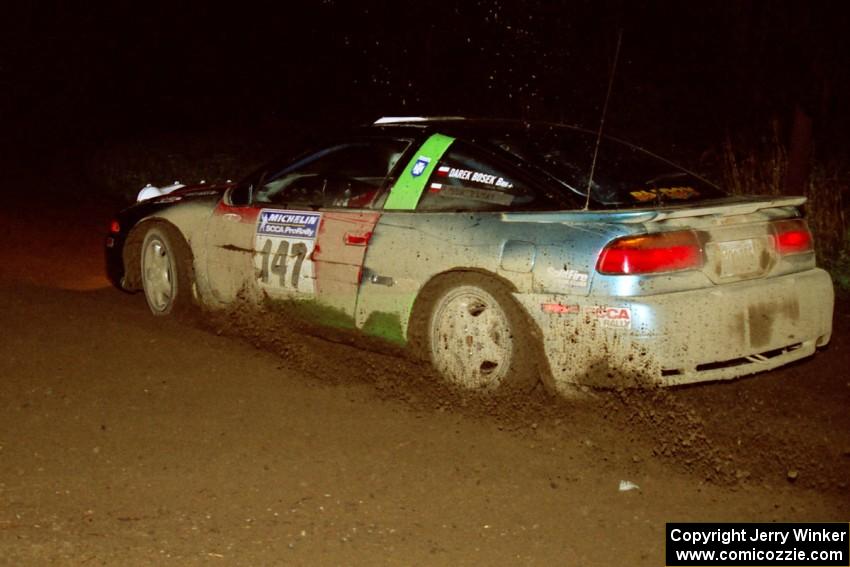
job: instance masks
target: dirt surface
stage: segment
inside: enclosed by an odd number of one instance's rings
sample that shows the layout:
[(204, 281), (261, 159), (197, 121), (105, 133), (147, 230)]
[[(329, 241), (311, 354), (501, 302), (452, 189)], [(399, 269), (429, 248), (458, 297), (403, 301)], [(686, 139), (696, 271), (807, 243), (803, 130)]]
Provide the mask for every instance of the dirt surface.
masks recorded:
[[(436, 385), (419, 365), (406, 359), (317, 338), (279, 318), (221, 316), (198, 325), (151, 317), (141, 295), (130, 296), (109, 288), (102, 274), (101, 236), (109, 217), (106, 207), (88, 204), (73, 213), (41, 205), (2, 210), (0, 267), (0, 565), (269, 565), (273, 564), (464, 565), (663, 565), (665, 521), (847, 521), (850, 517), (850, 315), (840, 301), (832, 345), (812, 359), (781, 370), (729, 383), (651, 392), (621, 391), (594, 393), (581, 400), (554, 401), (539, 390), (528, 397), (490, 401), (465, 398)], [(641, 488), (620, 492), (623, 479)]]

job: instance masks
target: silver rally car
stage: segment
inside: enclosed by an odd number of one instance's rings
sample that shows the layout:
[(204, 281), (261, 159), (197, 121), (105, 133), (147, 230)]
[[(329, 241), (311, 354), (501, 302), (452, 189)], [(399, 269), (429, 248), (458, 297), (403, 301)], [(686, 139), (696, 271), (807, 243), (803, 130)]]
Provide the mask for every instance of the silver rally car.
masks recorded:
[(596, 138), (591, 132), (561, 125), (452, 118), (388, 118), (307, 150), (297, 158), (269, 163), (236, 184), (144, 188), (138, 203), (118, 214), (106, 242), (108, 271), (113, 281), (126, 291), (143, 290), (154, 315), (167, 315), (202, 306), (207, 309), (258, 304), (264, 309), (289, 309), (293, 314), (409, 346), (424, 354), (447, 380), (463, 388), (492, 391), (529, 388), (541, 381), (553, 391), (568, 395), (578, 386), (665, 386), (733, 378), (773, 368), (811, 355), (830, 340), (834, 293), (829, 274), (817, 267), (811, 234), (800, 212), (804, 197), (732, 197), (700, 177), (635, 146), (607, 137), (600, 142), (594, 176), (588, 179)]

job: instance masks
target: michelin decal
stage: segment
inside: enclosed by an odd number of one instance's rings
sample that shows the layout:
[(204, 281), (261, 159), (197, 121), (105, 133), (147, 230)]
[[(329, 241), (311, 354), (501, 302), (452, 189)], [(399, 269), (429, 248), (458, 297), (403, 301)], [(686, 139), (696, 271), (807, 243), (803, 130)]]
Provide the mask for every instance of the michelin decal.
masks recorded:
[(321, 222), (321, 213), (267, 209), (262, 209), (259, 215), (254, 246), (254, 266), (260, 288), (271, 297), (293, 298), (315, 295), (315, 277), (313, 267), (312, 254)]
[(317, 232), (321, 215), (317, 213), (312, 213), (300, 211), (284, 211), (263, 209), (260, 214), (257, 235), (273, 236), (304, 239), (314, 239)]

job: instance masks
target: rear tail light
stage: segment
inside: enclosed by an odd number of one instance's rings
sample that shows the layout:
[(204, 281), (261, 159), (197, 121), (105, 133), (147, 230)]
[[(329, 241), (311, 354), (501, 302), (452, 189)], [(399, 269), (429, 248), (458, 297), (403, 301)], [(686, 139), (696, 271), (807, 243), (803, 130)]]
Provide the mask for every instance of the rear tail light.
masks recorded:
[(782, 255), (790, 255), (811, 252), (813, 249), (813, 239), (810, 231), (806, 223), (803, 219), (793, 219), (795, 220), (778, 221), (773, 223), (774, 239), (776, 250)]
[(622, 237), (612, 241), (601, 251), (596, 268), (599, 273), (612, 275), (660, 273), (696, 269), (702, 267), (704, 260), (702, 248), (696, 233), (689, 231), (669, 232)]
[(116, 234), (120, 232), (120, 225), (118, 220), (113, 220), (110, 222), (109, 231), (111, 233)]

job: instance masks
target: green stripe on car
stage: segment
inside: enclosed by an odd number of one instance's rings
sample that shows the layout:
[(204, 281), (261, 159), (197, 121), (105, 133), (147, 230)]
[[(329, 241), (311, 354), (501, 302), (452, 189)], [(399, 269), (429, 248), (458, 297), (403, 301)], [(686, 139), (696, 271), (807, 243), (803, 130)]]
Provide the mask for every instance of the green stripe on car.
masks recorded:
[(411, 210), (415, 209), (422, 194), (428, 179), (439, 161), (455, 139), (441, 134), (433, 134), (425, 141), (407, 165), (393, 187), (384, 207), (385, 210)]

